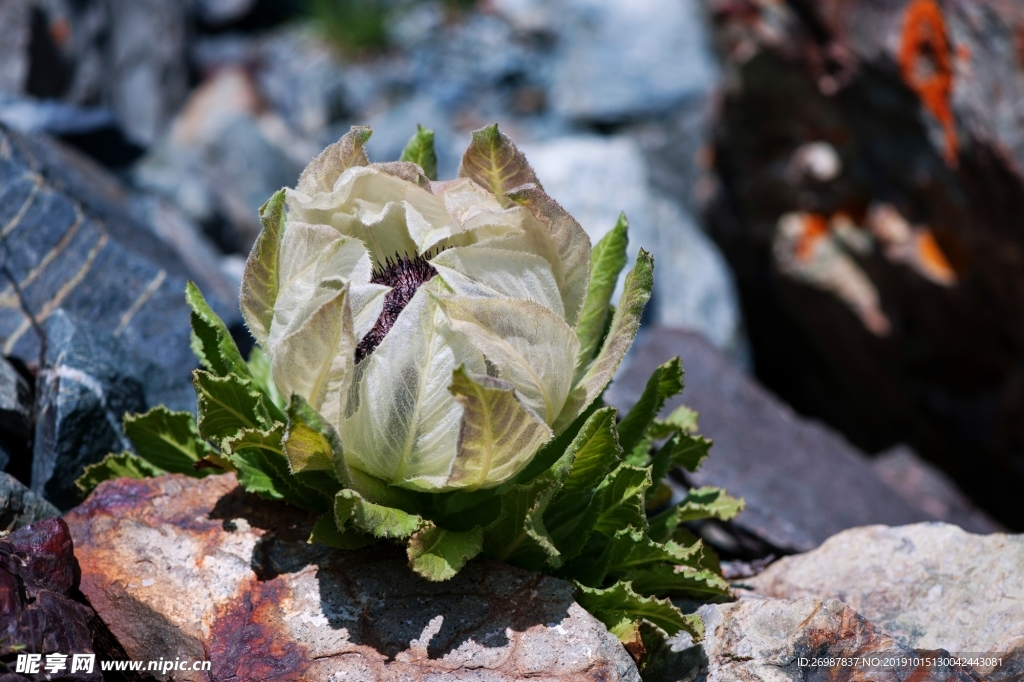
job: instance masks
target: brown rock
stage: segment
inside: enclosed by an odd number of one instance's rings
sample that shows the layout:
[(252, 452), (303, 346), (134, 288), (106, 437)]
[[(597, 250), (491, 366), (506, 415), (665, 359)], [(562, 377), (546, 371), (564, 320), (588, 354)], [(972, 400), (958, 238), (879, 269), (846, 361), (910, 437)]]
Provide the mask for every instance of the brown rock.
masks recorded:
[(356, 680), (363, 681), (422, 680), (452, 682), (464, 680), (640, 680), (634, 664), (616, 638), (572, 600), (572, 587), (565, 582), (486, 561), (472, 561), (454, 580), (430, 584), (411, 573), (400, 549), (384, 545), (346, 553), (306, 543), (312, 519), (307, 513), (245, 495), (232, 474), (196, 480), (174, 475), (141, 481), (125, 480), (103, 483), (85, 503), (67, 515), (82, 570), (81, 589), (132, 659), (210, 659), (210, 673), (173, 673), (175, 680)]
[(715, 134), (715, 168), (721, 191), (711, 208), (711, 230), (735, 271), (759, 378), (800, 412), (826, 419), (866, 452), (877, 452), (903, 442), (947, 472), (964, 491), (998, 520), (1013, 528), (1024, 528), (1024, 510), (1018, 495), (1024, 484), (1024, 318), (1018, 313), (1024, 305), (1024, 233), (1020, 228), (1024, 202), (1024, 122), (1017, 113), (1024, 98), (1024, 66), (1015, 36), (1024, 35), (1024, 4), (1010, 0), (912, 0), (764, 2), (753, 0), (716, 0), (710, 3), (729, 78)]

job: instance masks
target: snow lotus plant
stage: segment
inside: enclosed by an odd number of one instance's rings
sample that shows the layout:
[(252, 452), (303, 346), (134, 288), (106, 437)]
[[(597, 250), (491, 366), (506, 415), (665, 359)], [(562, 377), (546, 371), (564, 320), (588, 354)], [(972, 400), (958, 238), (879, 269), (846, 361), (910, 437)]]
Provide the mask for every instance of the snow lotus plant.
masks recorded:
[(261, 210), (263, 229), (246, 264), (241, 293), (242, 313), (258, 345), (245, 361), (224, 325), (191, 283), (185, 295), (192, 309), (193, 347), (204, 368), (194, 374), (199, 420), (161, 408), (125, 419), (125, 431), (137, 451), (110, 456), (80, 480), (85, 491), (109, 476), (177, 472), (195, 476), (234, 470), (245, 489), (321, 513), (310, 540), (351, 549), (385, 538), (405, 545), (412, 570), (430, 580), (447, 580), (478, 555), (577, 581), (579, 601), (638, 652), (642, 620), (672, 634), (683, 628), (699, 636), (700, 621), (677, 610), (666, 597), (724, 598), (730, 595), (713, 556), (680, 524), (703, 517), (731, 518), (743, 504), (714, 488), (696, 489), (674, 505), (663, 479), (675, 465), (694, 470), (707, 454), (710, 442), (696, 435), (696, 415), (683, 407), (657, 420), (666, 399), (683, 390), (678, 358), (658, 368), (636, 405), (621, 418), (600, 397), (634, 338), (652, 286), (653, 259), (641, 249), (616, 308), (609, 301), (626, 260), (627, 226), (624, 217), (595, 247), (576, 221), (546, 194), (522, 154), (494, 125), (474, 133), (456, 180), (437, 182), (432, 132), (420, 128), (397, 163), (370, 164), (363, 150), (370, 129), (357, 127), (311, 162), (294, 188), (276, 193)]

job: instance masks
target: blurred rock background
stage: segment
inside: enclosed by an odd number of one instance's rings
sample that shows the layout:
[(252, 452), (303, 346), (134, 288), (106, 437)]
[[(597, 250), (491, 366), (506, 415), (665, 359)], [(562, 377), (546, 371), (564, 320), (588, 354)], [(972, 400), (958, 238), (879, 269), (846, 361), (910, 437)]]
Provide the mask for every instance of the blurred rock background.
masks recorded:
[(809, 549), (840, 529), (858, 525), (944, 519), (975, 531), (1024, 527), (1024, 216), (1024, 10), (1012, 0), (820, 0), (38, 0), (0, 0), (0, 341), (0, 467), (64, 509), (77, 502), (71, 483), (85, 464), (126, 446), (117, 426), (122, 412), (159, 404), (190, 410), (188, 315), (182, 296), (185, 279), (195, 279), (244, 345), (248, 339), (237, 312), (237, 289), (245, 256), (259, 230), (257, 208), (279, 187), (293, 184), (305, 163), (354, 124), (372, 125), (371, 160), (395, 160), (418, 123), (436, 130), (440, 177), (453, 176), (470, 131), (495, 121), (524, 149), (546, 189), (598, 239), (624, 210), (631, 223), (631, 248), (652, 250), (658, 263), (649, 329), (608, 400), (628, 406), (648, 367), (680, 353), (691, 380), (683, 397), (704, 413), (704, 432), (719, 441), (705, 473), (679, 486), (718, 484), (748, 498), (750, 511), (731, 526), (697, 529), (727, 556), (746, 559)]

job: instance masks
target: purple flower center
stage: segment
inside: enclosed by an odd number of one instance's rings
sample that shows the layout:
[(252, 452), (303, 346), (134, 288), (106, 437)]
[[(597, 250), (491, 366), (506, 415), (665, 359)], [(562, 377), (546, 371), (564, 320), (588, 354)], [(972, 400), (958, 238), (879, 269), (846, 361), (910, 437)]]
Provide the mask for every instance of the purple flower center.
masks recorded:
[(374, 326), (357, 345), (355, 358), (357, 363), (372, 353), (390, 330), (401, 312), (412, 298), (419, 287), (430, 280), (437, 273), (429, 263), (426, 256), (421, 255), (409, 256), (396, 254), (393, 259), (388, 257), (383, 265), (374, 270), (371, 282), (391, 287), (385, 298), (383, 309)]

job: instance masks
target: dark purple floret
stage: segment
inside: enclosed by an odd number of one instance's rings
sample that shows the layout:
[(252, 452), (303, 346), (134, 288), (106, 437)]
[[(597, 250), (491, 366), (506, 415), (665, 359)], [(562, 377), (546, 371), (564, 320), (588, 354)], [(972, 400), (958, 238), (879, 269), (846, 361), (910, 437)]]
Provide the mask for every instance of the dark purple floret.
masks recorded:
[(409, 256), (396, 254), (394, 258), (387, 258), (384, 264), (373, 271), (371, 282), (391, 287), (391, 291), (386, 296), (383, 309), (374, 326), (357, 346), (355, 359), (357, 363), (372, 353), (392, 327), (400, 313), (410, 301), (418, 288), (432, 278), (437, 273), (426, 259), (434, 254)]

